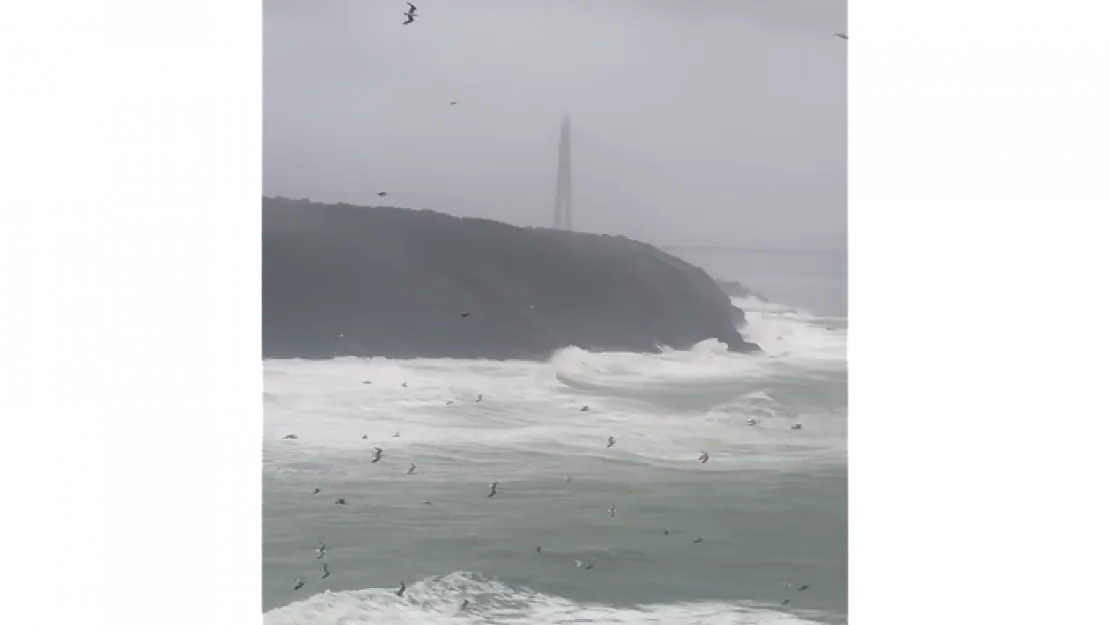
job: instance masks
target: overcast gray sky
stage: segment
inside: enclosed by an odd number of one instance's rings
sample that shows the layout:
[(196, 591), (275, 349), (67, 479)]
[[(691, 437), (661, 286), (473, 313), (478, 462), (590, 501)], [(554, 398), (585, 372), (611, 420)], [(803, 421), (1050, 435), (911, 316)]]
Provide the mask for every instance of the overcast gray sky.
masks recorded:
[[(413, 0), (419, 9), (416, 23), (403, 27), (404, 0), (264, 0), (264, 194), (331, 202), (428, 208), (457, 215), (485, 217), (520, 225), (549, 226), (552, 222), (559, 124), (564, 111), (572, 117), (575, 227), (579, 230), (620, 234), (660, 244), (696, 244), (768, 247), (846, 247), (846, 42), (832, 35), (846, 30), (845, 0)], [(394, 194), (384, 202), (375, 195), (380, 189)]]

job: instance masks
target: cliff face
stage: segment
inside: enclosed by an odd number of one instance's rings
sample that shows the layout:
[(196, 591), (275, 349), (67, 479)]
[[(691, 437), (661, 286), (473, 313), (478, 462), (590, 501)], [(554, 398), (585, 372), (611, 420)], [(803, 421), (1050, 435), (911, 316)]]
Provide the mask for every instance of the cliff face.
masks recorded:
[(544, 359), (555, 349), (571, 345), (594, 351), (655, 351), (660, 344), (683, 350), (706, 338), (716, 338), (737, 352), (759, 349), (743, 340), (734, 328), (731, 301), (704, 271), (645, 244), (619, 237), (516, 227), (488, 220), (457, 218), (429, 211), (322, 204), (279, 198), (263, 198), (263, 349), (265, 358), (328, 358), (347, 355), (404, 358), (427, 357)]
[[(724, 293), (730, 297), (753, 298), (765, 302), (769, 301), (765, 297), (751, 290), (739, 282), (735, 281), (717, 279), (716, 282), (718, 286)], [(745, 326), (747, 322), (744, 311), (740, 308), (733, 306), (733, 321), (735, 326), (741, 328)]]

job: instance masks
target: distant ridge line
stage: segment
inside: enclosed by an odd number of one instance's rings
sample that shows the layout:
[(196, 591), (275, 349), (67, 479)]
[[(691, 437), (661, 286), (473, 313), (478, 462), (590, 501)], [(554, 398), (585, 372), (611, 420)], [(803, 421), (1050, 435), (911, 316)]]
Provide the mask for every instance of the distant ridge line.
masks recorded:
[(661, 249), (701, 251), (727, 251), (750, 252), (846, 252), (848, 248), (798, 248), (776, 247), (754, 247), (711, 245), (687, 245), (665, 244), (652, 244)]

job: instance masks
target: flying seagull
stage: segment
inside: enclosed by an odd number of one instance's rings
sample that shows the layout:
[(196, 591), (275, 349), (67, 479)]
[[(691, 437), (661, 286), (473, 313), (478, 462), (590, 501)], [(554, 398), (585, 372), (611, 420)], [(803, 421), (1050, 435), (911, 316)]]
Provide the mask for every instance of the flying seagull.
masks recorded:
[(451, 101), (449, 105), (452, 106), (458, 105), (457, 104), (457, 102), (455, 101)]
[(842, 39), (847, 40), (848, 38), (847, 34), (837, 33), (834, 35)]
[(709, 458), (709, 454), (707, 452), (703, 451), (699, 457), (699, 461), (703, 464), (708, 462)]
[(330, 572), (328, 570), (328, 565), (325, 563), (321, 565), (321, 577), (322, 579), (326, 578), (330, 576)]
[(319, 488), (314, 488), (313, 494), (314, 496), (319, 494), (321, 491), (321, 489)]
[(410, 2), (407, 2), (409, 8), (408, 12), (404, 13), (407, 19), (402, 25), (406, 25), (410, 24), (415, 20), (417, 8)]
[(488, 494), (487, 497), (492, 497), (496, 495), (497, 493), (497, 488), (498, 482), (494, 482), (490, 484), (490, 489)]
[(295, 580), (295, 585), (293, 589), (293, 590), (297, 590), (304, 586), (304, 581), (301, 577), (296, 577)]
[(320, 541), (319, 546), (316, 550), (317, 554), (318, 554), (316, 559), (320, 559), (324, 556), (326, 552), (326, 548), (324, 543)]
[(381, 191), (376, 194), (380, 197), (385, 197), (385, 196), (389, 195), (389, 193), (385, 191)]
[(415, 473), (416, 468), (415, 464), (410, 462), (410, 466), (406, 473), (410, 475)]
[(464, 312), (459, 316), (462, 318), (466, 318), (470, 316), (472, 314), (468, 312)]
[(341, 505), (345, 505), (348, 503), (347, 502), (345, 498), (340, 498), (336, 500), (335, 504)]
[(406, 584), (402, 581), (400, 584), (399, 588), (395, 591), (395, 593), (398, 597), (402, 597), (403, 596), (406, 589)]
[(605, 447), (609, 448), (612, 447), (615, 443), (616, 442), (614, 436), (609, 436), (611, 437), (608, 437), (607, 446)]
[(615, 509), (616, 511), (615, 504), (608, 509), (608, 514), (612, 519), (615, 515)]

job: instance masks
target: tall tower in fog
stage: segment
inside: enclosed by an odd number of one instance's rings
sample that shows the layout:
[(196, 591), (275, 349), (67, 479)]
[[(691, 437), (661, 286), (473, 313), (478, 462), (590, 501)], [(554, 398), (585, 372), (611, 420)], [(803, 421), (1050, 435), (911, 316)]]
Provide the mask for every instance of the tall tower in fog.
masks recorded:
[(562, 123), (558, 160), (554, 214), (554, 229), (573, 230), (572, 209), (571, 160), (571, 133), (569, 116), (564, 116)]

